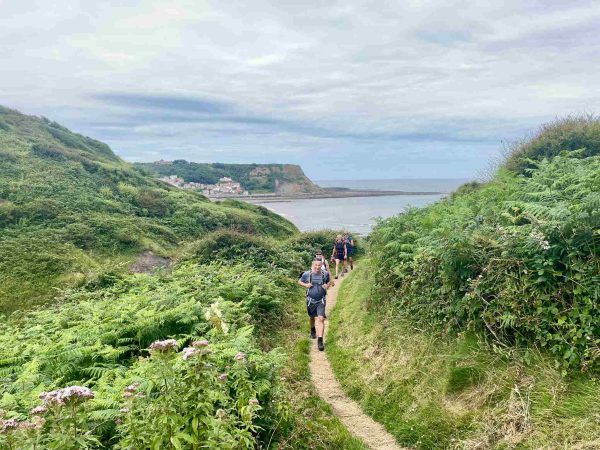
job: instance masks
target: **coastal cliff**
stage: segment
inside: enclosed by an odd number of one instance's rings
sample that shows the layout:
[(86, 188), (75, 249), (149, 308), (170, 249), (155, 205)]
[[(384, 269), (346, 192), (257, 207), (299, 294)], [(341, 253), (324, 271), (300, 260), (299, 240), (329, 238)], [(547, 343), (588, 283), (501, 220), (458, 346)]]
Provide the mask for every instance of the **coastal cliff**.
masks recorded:
[(137, 167), (145, 170), (156, 176), (165, 176), (176, 175), (182, 178), (187, 182), (214, 184), (222, 177), (229, 177), (240, 183), (243, 188), (251, 193), (303, 194), (322, 192), (320, 188), (314, 184), (304, 173), (300, 166), (291, 164), (240, 164), (200, 163), (190, 162), (183, 160), (165, 161), (161, 160), (153, 163), (135, 163)]

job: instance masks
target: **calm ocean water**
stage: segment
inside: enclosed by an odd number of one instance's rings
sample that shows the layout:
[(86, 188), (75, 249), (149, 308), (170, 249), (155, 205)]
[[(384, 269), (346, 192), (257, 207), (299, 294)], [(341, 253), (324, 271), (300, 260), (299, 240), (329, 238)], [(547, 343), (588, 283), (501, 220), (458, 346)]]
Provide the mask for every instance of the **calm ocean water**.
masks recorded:
[[(436, 201), (441, 198), (443, 195), (412, 195), (326, 199), (302, 199), (286, 202), (264, 202), (260, 204), (287, 218), (303, 231), (323, 229), (347, 229), (362, 235), (367, 235), (378, 217), (386, 218), (401, 213), (409, 206), (420, 207)], [(449, 193), (469, 180), (465, 179), (399, 179), (397, 180), (320, 180), (314, 182), (323, 187), (341, 187), (358, 189), (417, 191), (432, 191)]]

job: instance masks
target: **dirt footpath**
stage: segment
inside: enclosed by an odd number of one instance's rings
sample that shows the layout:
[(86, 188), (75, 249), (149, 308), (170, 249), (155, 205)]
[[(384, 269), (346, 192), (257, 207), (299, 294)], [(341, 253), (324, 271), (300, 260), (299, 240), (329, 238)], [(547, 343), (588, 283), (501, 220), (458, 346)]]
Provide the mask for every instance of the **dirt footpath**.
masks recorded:
[[(380, 450), (402, 449), (396, 442), (393, 436), (386, 431), (383, 426), (364, 413), (356, 402), (345, 395), (341, 386), (336, 379), (326, 355), (327, 349), (327, 340), (328, 320), (325, 324), (325, 352), (319, 352), (316, 346), (316, 340), (311, 341), (310, 358), (311, 356), (310, 370), (313, 383), (319, 396), (332, 406), (335, 413), (351, 433), (362, 440), (369, 448)], [(336, 286), (328, 290), (326, 312), (328, 317), (336, 302), (338, 290), (344, 279), (344, 277), (336, 281)]]

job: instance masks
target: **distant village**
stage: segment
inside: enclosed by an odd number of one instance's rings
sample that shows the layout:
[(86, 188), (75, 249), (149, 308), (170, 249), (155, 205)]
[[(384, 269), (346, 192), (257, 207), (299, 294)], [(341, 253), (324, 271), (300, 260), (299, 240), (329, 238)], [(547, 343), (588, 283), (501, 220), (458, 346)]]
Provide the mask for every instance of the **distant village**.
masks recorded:
[(249, 192), (241, 187), (240, 183), (235, 181), (228, 177), (224, 177), (220, 178), (217, 184), (208, 184), (192, 182), (188, 182), (176, 175), (167, 176), (161, 177), (160, 180), (173, 186), (180, 188), (200, 191), (204, 195), (209, 197), (244, 196), (249, 195)]

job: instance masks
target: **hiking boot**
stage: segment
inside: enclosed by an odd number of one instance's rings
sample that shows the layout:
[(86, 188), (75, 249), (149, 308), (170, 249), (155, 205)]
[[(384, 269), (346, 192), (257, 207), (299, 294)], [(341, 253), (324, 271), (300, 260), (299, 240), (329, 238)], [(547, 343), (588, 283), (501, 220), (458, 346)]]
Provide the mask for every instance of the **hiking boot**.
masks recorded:
[[(333, 278), (338, 279), (338, 275), (337, 275)], [(342, 275), (343, 275), (343, 274), (342, 273)]]
[(341, 277), (344, 277), (345, 273), (343, 271), (341, 274)]
[(346, 267), (343, 271), (343, 273), (348, 273), (348, 269)]
[(350, 267), (351, 270), (353, 270), (353, 264), (351, 264)]
[(324, 351), (324, 347), (323, 338), (321, 337), (320, 336), (317, 340), (318, 350), (320, 351)]
[(314, 327), (312, 327), (310, 331), (310, 338), (312, 339), (316, 339), (317, 335), (316, 337), (316, 328)]

